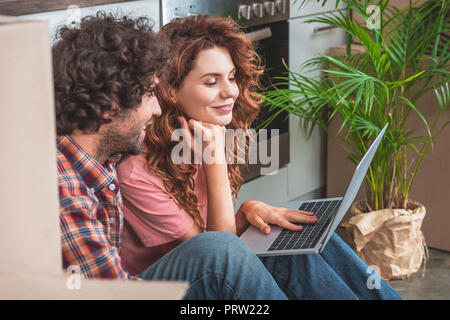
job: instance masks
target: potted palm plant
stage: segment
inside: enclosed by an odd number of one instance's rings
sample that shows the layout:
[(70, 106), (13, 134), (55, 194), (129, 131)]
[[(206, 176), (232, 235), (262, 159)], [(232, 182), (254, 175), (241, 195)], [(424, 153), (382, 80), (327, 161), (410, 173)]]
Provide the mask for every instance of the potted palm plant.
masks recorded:
[[(320, 55), (306, 62), (302, 72), (292, 72), (286, 65), (288, 76), (275, 79), (274, 90), (265, 92), (265, 107), (276, 111), (272, 118), (283, 111), (299, 117), (306, 134), (310, 135), (317, 125), (338, 142), (352, 162), (357, 164), (385, 124), (390, 123), (383, 140), (372, 162), (365, 179), (366, 192), (365, 199), (354, 203), (351, 210), (351, 218), (344, 226), (352, 237), (358, 254), (369, 264), (377, 265), (383, 278), (387, 280), (409, 277), (420, 268), (426, 248), (420, 228), (425, 212), (424, 206), (409, 197), (411, 188), (425, 157), (433, 147), (436, 140), (450, 122), (446, 113), (450, 102), (449, 73), (449, 1), (433, 0), (422, 3), (412, 0), (406, 8), (400, 9), (389, 5), (389, 0), (377, 0), (378, 27), (369, 26), (364, 22), (374, 18), (367, 11), (369, 1), (344, 1), (349, 11), (323, 15), (306, 21), (323, 23), (346, 31), (349, 37), (360, 44), (362, 50), (353, 54), (349, 40), (346, 52), (340, 56)], [(439, 109), (437, 117), (431, 121), (416, 108), (417, 99), (433, 90)], [(408, 119), (418, 117), (423, 125), (425, 135), (408, 128)], [(308, 70), (322, 70), (321, 79), (314, 79), (305, 75)], [(340, 125), (338, 132), (329, 132), (330, 121), (338, 121)], [(350, 12), (362, 18), (359, 22), (351, 17)], [(278, 89), (282, 85), (289, 85), (288, 89)], [(402, 227), (399, 223), (410, 223)], [(264, 125), (272, 120), (268, 119)]]

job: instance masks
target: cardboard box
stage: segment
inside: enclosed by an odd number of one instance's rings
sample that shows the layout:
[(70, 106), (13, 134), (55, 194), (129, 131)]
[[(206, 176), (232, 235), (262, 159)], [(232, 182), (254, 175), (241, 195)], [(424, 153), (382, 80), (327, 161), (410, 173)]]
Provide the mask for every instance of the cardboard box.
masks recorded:
[(25, 274), (48, 274), (57, 275), (61, 274), (61, 263), (55, 265), (55, 261), (62, 261), (61, 254), (59, 231), (56, 170), (55, 120), (53, 106), (53, 82), (51, 54), (46, 23), (22, 21), (9, 17), (0, 17), (0, 42), (2, 46), (0, 53), (0, 135), (2, 150), (0, 161), (0, 212), (3, 226), (7, 226), (0, 234), (0, 271), (13, 270)]
[(0, 213), (2, 229), (0, 236), (0, 299), (93, 299), (181, 299), (189, 285), (184, 282), (143, 281), (138, 283), (81, 279), (81, 289), (74, 288), (67, 284), (68, 278), (63, 276), (60, 238), (56, 159), (56, 148), (53, 79), (50, 43), (47, 22), (26, 21), (0, 15), (0, 139), (1, 143), (0, 172)]

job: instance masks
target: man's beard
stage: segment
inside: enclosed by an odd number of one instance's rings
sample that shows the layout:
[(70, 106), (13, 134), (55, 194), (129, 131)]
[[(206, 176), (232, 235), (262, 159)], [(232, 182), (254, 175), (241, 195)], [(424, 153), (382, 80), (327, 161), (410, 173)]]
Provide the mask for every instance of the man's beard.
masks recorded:
[(109, 130), (104, 133), (100, 138), (99, 145), (98, 144), (97, 154), (103, 154), (108, 158), (115, 154), (126, 154), (137, 155), (141, 153), (143, 145), (143, 139), (141, 138), (142, 126), (129, 132), (124, 133), (117, 130)]

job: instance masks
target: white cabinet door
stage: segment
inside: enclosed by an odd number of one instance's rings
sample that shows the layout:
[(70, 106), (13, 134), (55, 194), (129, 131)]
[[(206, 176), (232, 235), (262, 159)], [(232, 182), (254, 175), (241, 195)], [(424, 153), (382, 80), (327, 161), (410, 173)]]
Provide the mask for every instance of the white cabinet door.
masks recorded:
[[(289, 199), (295, 199), (309, 192), (319, 189), (325, 185), (325, 160), (324, 147), (321, 142), (321, 137), (317, 128), (310, 139), (307, 140), (299, 123), (299, 118), (291, 115), (289, 124), (290, 136), (290, 162), (287, 168), (288, 172), (287, 176), (288, 182), (288, 195)], [(345, 34), (342, 30), (336, 29), (330, 29), (322, 31), (315, 31), (317, 28), (324, 27), (324, 24), (316, 23), (306, 23), (304, 22), (312, 17), (289, 19), (289, 64), (292, 71), (299, 72), (304, 62), (314, 57), (319, 53), (327, 53), (330, 47), (341, 45), (345, 43)], [(319, 72), (310, 73), (310, 77), (319, 77)]]
[[(322, 0), (318, 4), (317, 0), (308, 0), (300, 9), (300, 4), (305, 0), (290, 0), (290, 18), (293, 18), (322, 13), (335, 10), (336, 4), (336, 0), (328, 0), (324, 6), (321, 6)], [(342, 9), (346, 6), (341, 0), (337, 9)]]
[(239, 192), (238, 199), (235, 206), (236, 211), (242, 203), (248, 200), (257, 200), (269, 203), (288, 202), (287, 191), (287, 168), (284, 167), (279, 169), (276, 173), (272, 175), (262, 176), (247, 182), (242, 186)]

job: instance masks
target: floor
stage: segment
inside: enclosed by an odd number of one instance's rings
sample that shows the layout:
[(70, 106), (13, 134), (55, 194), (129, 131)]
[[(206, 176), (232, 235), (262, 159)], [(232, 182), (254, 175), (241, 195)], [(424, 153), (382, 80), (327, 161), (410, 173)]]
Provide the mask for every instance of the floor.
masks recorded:
[(429, 248), (429, 259), (427, 262), (424, 278), (422, 275), (423, 266), (415, 275), (408, 279), (400, 280), (394, 280), (390, 282), (391, 286), (396, 289), (399, 294), (406, 300), (450, 300), (450, 252)]
[[(418, 272), (409, 279), (399, 280), (394, 280), (390, 281), (391, 286), (406, 300), (450, 300), (450, 252), (429, 248), (429, 258), (426, 265), (425, 275), (422, 277), (423, 266)], [(349, 237), (342, 228), (338, 228), (337, 232), (345, 241), (349, 242)]]

